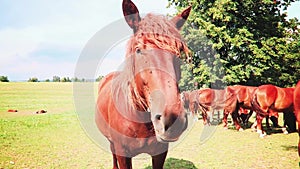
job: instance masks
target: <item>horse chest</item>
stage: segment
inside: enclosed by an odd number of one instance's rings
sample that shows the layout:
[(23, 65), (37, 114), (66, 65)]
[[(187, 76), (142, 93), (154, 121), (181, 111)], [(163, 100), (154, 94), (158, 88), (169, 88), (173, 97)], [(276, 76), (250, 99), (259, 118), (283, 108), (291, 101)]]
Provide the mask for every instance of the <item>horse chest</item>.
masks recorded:
[(157, 141), (155, 137), (151, 137), (149, 138), (139, 138), (127, 140), (126, 139), (124, 143), (126, 144), (125, 147), (128, 153), (134, 155), (134, 156), (142, 153), (146, 153), (151, 155), (155, 155), (157, 152), (166, 151), (167, 151), (168, 145), (168, 144), (161, 143)]
[(123, 131), (122, 129), (121, 134), (119, 133), (112, 133), (112, 140), (110, 141), (114, 142), (115, 146), (120, 147), (127, 153), (125, 154), (130, 154), (130, 156), (135, 156), (142, 153), (153, 154), (162, 150), (166, 150), (167, 148), (167, 144), (159, 143), (156, 138), (155, 134), (150, 130), (148, 130), (147, 126), (138, 126), (131, 124), (124, 124)]

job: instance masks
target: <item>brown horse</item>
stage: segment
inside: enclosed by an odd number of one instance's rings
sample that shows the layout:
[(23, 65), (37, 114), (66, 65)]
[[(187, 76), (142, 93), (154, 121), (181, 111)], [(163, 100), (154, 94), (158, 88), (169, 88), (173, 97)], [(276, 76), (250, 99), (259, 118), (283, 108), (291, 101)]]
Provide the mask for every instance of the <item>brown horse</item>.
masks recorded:
[(258, 87), (255, 91), (251, 102), (254, 110), (257, 114), (256, 118), (257, 122), (257, 131), (260, 135), (260, 137), (264, 137), (266, 135), (264, 131), (263, 132), (262, 122), (263, 118), (267, 116), (270, 116), (277, 113), (278, 112), (282, 112), (286, 114), (293, 112), (293, 96), (294, 88), (282, 88), (272, 85), (268, 84), (270, 85), (263, 85)]
[(241, 123), (246, 127), (248, 124), (249, 120), (253, 113), (253, 111), (251, 110), (246, 109), (242, 107), (239, 107), (239, 111), (238, 115), (239, 113), (238, 119), (239, 123)]
[[(254, 91), (258, 88), (253, 86), (237, 85), (233, 85), (235, 86), (228, 86), (228, 88), (230, 88), (234, 90), (236, 94), (238, 102), (238, 106), (244, 111), (239, 111), (239, 118), (245, 127), (246, 126), (248, 125), (249, 120), (253, 113), (253, 109), (251, 103)], [(271, 115), (271, 119), (273, 123), (274, 126), (278, 126), (278, 113), (276, 112), (275, 111), (273, 115)], [(266, 120), (267, 126), (269, 126), (269, 119), (267, 115)], [(251, 127), (254, 131), (254, 129), (256, 126), (256, 121)], [(247, 111), (248, 110), (250, 111)]]
[(258, 87), (249, 86), (239, 85), (235, 85), (233, 86), (228, 86), (228, 88), (230, 88), (235, 91), (238, 102), (238, 106), (243, 109), (249, 110), (251, 111), (243, 111), (243, 113), (239, 113), (239, 117), (240, 117), (242, 122), (246, 125), (248, 124), (249, 119), (253, 113), (253, 111), (251, 103), (253, 93), (257, 88)]
[[(220, 98), (217, 103), (221, 104), (220, 105), (224, 104), (224, 110), (223, 114), (224, 114), (223, 120), (223, 124), (225, 129), (228, 128), (228, 123), (227, 118), (229, 114), (231, 114), (233, 122), (234, 122), (236, 129), (236, 130), (241, 131), (243, 130), (240, 125), (238, 121), (238, 115), (239, 117), (238, 111), (239, 109), (237, 97), (235, 91), (229, 87), (226, 87), (222, 93), (220, 95), (219, 93)], [(225, 94), (222, 94), (223, 93)]]
[(219, 90), (207, 88), (203, 88), (205, 89), (196, 90), (192, 91), (189, 98), (190, 98), (190, 110), (195, 113), (196, 113), (199, 108), (202, 112), (203, 120), (204, 124), (210, 124), (211, 120), (210, 120), (213, 116), (215, 111), (219, 112), (222, 111), (224, 115), (223, 120), (224, 128), (227, 128), (227, 118), (229, 114), (231, 114), (235, 125), (237, 130), (240, 130), (241, 128), (237, 120), (238, 111), (237, 106), (237, 102), (235, 94), (233, 90), (229, 89)]
[(184, 91), (181, 93), (181, 97), (182, 99), (183, 105), (186, 111), (189, 112), (190, 111), (189, 106), (189, 102), (190, 102), (189, 98), (190, 94), (190, 91)]
[(294, 93), (293, 99), (294, 105), (294, 111), (298, 125), (299, 140), (298, 145), (298, 154), (300, 157), (300, 80), (299, 80), (295, 88)]
[(95, 117), (96, 123), (98, 128), (109, 141), (113, 158), (113, 168), (116, 169), (132, 168), (132, 157), (142, 153), (146, 153), (152, 156), (152, 167), (158, 169), (162, 169), (167, 154), (169, 142), (176, 141), (187, 127), (187, 116), (184, 111), (179, 92), (178, 83), (180, 76), (180, 63), (179, 59), (184, 53), (187, 57), (189, 53), (186, 43), (182, 42), (179, 30), (183, 25), (189, 14), (191, 7), (188, 8), (181, 13), (170, 20), (166, 17), (150, 14), (141, 19), (137, 8), (134, 3), (129, 0), (123, 0), (123, 13), (128, 24), (133, 30), (134, 34), (130, 39), (127, 47), (125, 64), (122, 71), (111, 73), (102, 79), (99, 86), (97, 105), (97, 111)]

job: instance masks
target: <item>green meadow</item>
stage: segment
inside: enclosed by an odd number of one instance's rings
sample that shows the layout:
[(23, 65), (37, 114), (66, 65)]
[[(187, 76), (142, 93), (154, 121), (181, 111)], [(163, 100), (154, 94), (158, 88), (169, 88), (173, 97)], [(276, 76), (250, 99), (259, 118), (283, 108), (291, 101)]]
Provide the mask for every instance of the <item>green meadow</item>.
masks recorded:
[[(47, 83), (11, 82), (9, 83), (0, 83), (0, 169), (7, 169), (14, 168), (19, 169), (72, 168), (105, 169), (112, 168), (112, 157), (110, 153), (95, 144), (85, 133), (81, 126), (75, 109), (73, 97), (73, 83)], [(274, 129), (263, 139), (259, 138), (258, 134), (248, 129), (242, 132), (238, 132), (232, 128), (224, 130), (221, 125), (217, 126), (215, 131), (211, 137), (205, 142), (201, 142), (200, 138), (203, 127), (201, 120), (194, 123), (193, 127), (189, 130), (187, 136), (182, 139), (178, 144), (170, 149), (165, 164), (165, 168), (192, 169), (197, 168), (201, 169), (222, 168), (282, 168), (289, 169), (298, 168), (299, 157), (297, 152), (298, 134), (294, 133), (286, 135), (282, 134), (279, 129)], [(151, 160), (147, 154), (135, 157), (133, 161), (134, 168), (151, 168)], [(42, 109), (48, 112), (44, 114), (36, 114), (35, 112)], [(8, 109), (15, 109), (19, 112), (7, 112)], [(280, 121), (282, 125), (282, 115), (280, 115)], [(250, 119), (253, 123), (254, 118)]]

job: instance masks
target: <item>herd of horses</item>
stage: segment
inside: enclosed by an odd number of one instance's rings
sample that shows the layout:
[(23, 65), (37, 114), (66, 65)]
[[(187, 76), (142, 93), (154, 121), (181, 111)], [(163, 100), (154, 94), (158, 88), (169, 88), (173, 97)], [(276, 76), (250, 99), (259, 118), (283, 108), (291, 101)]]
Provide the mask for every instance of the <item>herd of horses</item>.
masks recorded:
[(223, 113), (223, 122), (224, 128), (228, 128), (227, 118), (229, 114), (231, 115), (235, 126), (237, 130), (242, 130), (240, 123), (243, 123), (245, 127), (254, 110), (256, 113), (256, 121), (251, 128), (257, 130), (261, 137), (263, 137), (267, 134), (263, 131), (261, 119), (266, 118), (266, 125), (269, 129), (269, 118), (270, 116), (274, 127), (279, 127), (278, 122), (278, 112), (283, 112), (284, 116), (284, 125), (282, 129), (285, 134), (289, 132), (296, 132), (296, 118), (294, 112), (294, 87), (282, 88), (269, 84), (267, 85), (262, 85), (258, 87), (239, 85), (229, 86), (224, 89), (213, 89), (207, 88), (196, 90), (182, 92), (182, 100), (184, 103), (184, 107), (194, 115), (194, 116), (201, 112), (204, 124), (209, 124), (216, 111), (218, 112), (218, 116), (217, 120), (219, 120), (219, 114), (221, 110)]
[[(180, 78), (180, 65), (182, 58), (188, 62), (192, 59), (186, 43), (182, 39), (179, 31), (187, 19), (191, 10), (191, 6), (184, 10), (173, 18), (169, 18), (160, 15), (148, 14), (143, 18), (140, 17), (138, 9), (131, 0), (123, 0), (122, 6), (125, 19), (133, 33), (128, 42), (123, 70), (111, 73), (106, 76), (100, 81), (98, 89), (98, 96), (95, 117), (96, 124), (101, 133), (108, 139), (113, 158), (113, 168), (129, 169), (132, 168), (132, 157), (142, 153), (148, 153), (152, 158), (152, 167), (155, 169), (162, 169), (168, 150), (169, 142), (173, 142), (177, 140), (186, 129), (188, 124), (188, 114), (184, 109), (184, 105), (178, 85)], [(191, 109), (199, 108), (203, 111), (208, 111), (212, 108), (218, 110), (224, 110), (225, 115), (232, 114), (237, 129), (241, 128), (237, 119), (237, 106), (254, 110), (257, 114), (257, 128), (263, 135), (263, 129), (261, 125), (261, 120), (265, 117), (271, 115), (275, 112), (285, 112), (294, 109), (299, 129), (300, 115), (300, 82), (295, 89), (283, 89), (270, 85), (260, 86), (251, 92), (251, 87), (234, 86), (228, 87), (224, 91), (213, 92), (207, 88), (196, 92), (194, 96), (192, 91), (189, 96), (191, 104), (195, 98), (198, 104), (191, 105)], [(225, 95), (229, 96), (219, 100), (215, 100), (217, 95)], [(205, 117), (206, 123), (210, 123), (209, 118)], [(290, 90), (294, 90), (294, 95), (292, 95)], [(287, 96), (290, 100), (286, 101)]]

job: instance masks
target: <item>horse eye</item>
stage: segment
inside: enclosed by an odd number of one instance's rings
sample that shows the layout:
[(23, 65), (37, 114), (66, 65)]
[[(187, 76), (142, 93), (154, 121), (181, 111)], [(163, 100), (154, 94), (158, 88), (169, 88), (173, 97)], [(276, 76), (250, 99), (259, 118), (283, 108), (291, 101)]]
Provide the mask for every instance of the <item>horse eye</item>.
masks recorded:
[(141, 49), (137, 48), (136, 51), (137, 54), (140, 54), (141, 53)]
[(181, 51), (179, 52), (184, 52), (184, 49), (182, 45), (179, 50)]

